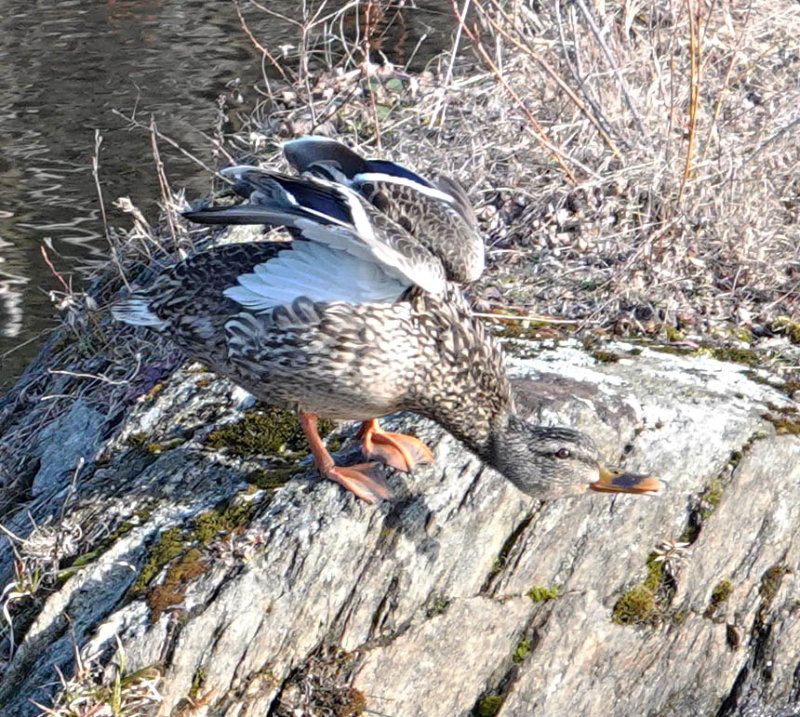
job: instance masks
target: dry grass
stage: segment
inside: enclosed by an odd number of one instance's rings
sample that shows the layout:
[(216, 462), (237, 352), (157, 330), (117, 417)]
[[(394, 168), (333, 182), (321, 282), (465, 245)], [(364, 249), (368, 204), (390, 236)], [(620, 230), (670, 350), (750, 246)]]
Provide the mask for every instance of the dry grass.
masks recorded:
[(162, 699), (158, 689), (162, 677), (156, 668), (146, 668), (130, 673), (125, 671), (125, 652), (118, 640), (116, 653), (109, 666), (103, 667), (95, 660), (84, 660), (76, 646), (75, 651), (76, 666), (72, 678), (67, 678), (58, 671), (60, 689), (49, 706), (33, 702), (41, 711), (38, 717), (155, 717)]

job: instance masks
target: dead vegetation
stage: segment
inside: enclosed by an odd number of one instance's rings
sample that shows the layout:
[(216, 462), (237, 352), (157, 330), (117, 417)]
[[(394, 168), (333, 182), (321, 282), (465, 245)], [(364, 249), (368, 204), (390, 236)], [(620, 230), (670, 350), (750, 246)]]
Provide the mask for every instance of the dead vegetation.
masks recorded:
[(34, 702), (41, 711), (41, 717), (148, 717), (155, 714), (161, 701), (158, 688), (161, 677), (157, 669), (147, 668), (130, 673), (125, 671), (125, 654), (120, 643), (111, 664), (104, 668), (96, 659), (84, 659), (76, 647), (75, 652), (75, 672), (70, 679), (59, 673), (60, 690), (50, 707)]

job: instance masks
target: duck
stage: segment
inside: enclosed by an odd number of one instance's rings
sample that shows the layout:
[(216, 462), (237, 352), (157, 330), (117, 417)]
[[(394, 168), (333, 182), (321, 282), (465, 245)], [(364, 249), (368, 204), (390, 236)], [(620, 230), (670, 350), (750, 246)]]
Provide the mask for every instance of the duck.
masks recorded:
[[(320, 154), (318, 143), (292, 145), (286, 153), (300, 177), (249, 166), (232, 167), (222, 171), (245, 201), (241, 205), (185, 210), (186, 219), (201, 224), (258, 224), (289, 229), (293, 241), (263, 241), (220, 245), (186, 258), (116, 304), (112, 312), (119, 321), (165, 333), (192, 358), (205, 363), (264, 402), (296, 411), (318, 472), (367, 502), (377, 502), (391, 496), (381, 464), (406, 472), (433, 460), (433, 452), (417, 437), (383, 431), (376, 419), (405, 410), (432, 419), (524, 493), (542, 499), (581, 493), (588, 488), (600, 492), (652, 493), (661, 491), (663, 483), (651, 475), (620, 474), (601, 467), (593, 438), (573, 428), (532, 424), (517, 412), (500, 345), (471, 312), (452, 266), (441, 256), (458, 254), (458, 245), (446, 236), (443, 251), (431, 226), (418, 217), (402, 223), (377, 195), (374, 188), (396, 201), (388, 179), (363, 177), (372, 173), (402, 179), (408, 197), (417, 191), (419, 206), (439, 202), (450, 226), (468, 225), (471, 214), (465, 211), (465, 197), (441, 198), (425, 179), (418, 189), (408, 185), (417, 175), (379, 164), (354, 172), (341, 159), (348, 155), (335, 148), (334, 160)], [(350, 466), (337, 465), (318, 434), (318, 418), (362, 421), (359, 437), (366, 462)], [(413, 215), (413, 201), (407, 200), (404, 211)]]

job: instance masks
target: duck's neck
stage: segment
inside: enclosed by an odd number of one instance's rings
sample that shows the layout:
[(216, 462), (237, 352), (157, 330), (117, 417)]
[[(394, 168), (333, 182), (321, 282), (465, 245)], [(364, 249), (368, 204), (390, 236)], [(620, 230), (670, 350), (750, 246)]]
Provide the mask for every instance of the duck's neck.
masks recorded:
[(413, 403), (408, 409), (427, 416), (443, 427), (485, 462), (492, 456), (493, 435), (507, 423), (508, 416), (514, 412), (511, 389), (506, 373), (503, 353), (493, 337), (485, 333), (482, 323), (473, 317), (465, 302), (451, 299), (438, 305), (428, 305), (421, 321), (432, 325), (428, 327), (423, 325), (420, 332), (426, 342), (422, 347), (422, 369)]
[(427, 416), (444, 428), (480, 459), (489, 465), (493, 465), (494, 449), (496, 438), (501, 426), (505, 424), (508, 414), (507, 410), (497, 413), (488, 413), (472, 404), (463, 407), (463, 410), (437, 410), (432, 412)]

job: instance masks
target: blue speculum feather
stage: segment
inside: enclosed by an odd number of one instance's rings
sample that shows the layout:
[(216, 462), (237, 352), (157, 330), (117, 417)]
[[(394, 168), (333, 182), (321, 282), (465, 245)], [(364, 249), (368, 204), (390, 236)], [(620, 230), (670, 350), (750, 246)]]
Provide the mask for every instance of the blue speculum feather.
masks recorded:
[(367, 171), (371, 173), (378, 173), (407, 179), (429, 188), (435, 188), (432, 184), (414, 172), (402, 166), (386, 160), (366, 160)]
[(301, 180), (280, 177), (275, 179), (285, 191), (292, 195), (301, 207), (312, 209), (336, 220), (348, 223), (352, 223), (352, 217), (349, 208), (339, 193)]

